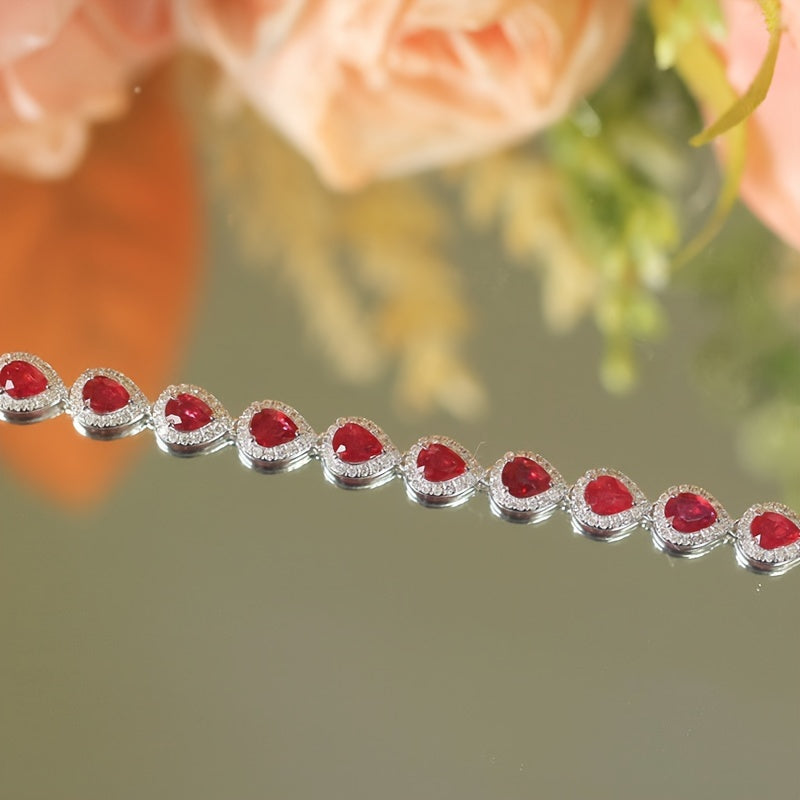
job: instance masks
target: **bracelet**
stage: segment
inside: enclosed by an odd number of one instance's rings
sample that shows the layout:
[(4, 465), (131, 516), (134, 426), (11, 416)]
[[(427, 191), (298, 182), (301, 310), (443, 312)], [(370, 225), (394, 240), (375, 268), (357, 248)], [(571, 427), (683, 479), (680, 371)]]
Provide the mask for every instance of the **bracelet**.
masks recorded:
[(571, 487), (545, 458), (531, 451), (509, 451), (487, 470), (480, 466), (469, 450), (445, 436), (425, 436), (402, 454), (378, 425), (361, 417), (340, 417), (319, 436), (293, 407), (272, 399), (254, 402), (235, 420), (209, 391), (190, 384), (169, 385), (152, 405), (131, 379), (114, 369), (89, 369), (82, 373), (69, 390), (47, 361), (29, 353), (17, 352), (0, 355), (0, 419), (25, 425), (68, 413), (78, 433), (93, 439), (112, 440), (152, 430), (160, 450), (181, 457), (209, 454), (233, 445), (245, 467), (267, 473), (286, 472), (318, 459), (328, 481), (348, 489), (373, 488), (400, 477), (411, 500), (427, 507), (459, 506), (478, 493), (487, 493), (492, 513), (516, 524), (541, 522), (560, 509), (568, 513), (576, 532), (603, 541), (617, 541), (639, 527), (649, 530), (655, 545), (669, 555), (696, 558), (723, 544), (733, 544), (738, 564), (761, 574), (780, 575), (800, 562), (800, 516), (780, 502), (753, 505), (736, 521), (708, 491), (693, 485), (677, 485), (666, 490), (652, 505), (638, 486), (623, 473), (608, 468), (590, 469)]

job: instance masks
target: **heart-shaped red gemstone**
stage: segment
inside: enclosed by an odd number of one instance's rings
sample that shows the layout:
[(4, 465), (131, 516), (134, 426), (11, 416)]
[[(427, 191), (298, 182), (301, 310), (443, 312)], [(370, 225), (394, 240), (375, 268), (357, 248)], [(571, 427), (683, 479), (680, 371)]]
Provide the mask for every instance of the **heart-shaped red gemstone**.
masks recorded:
[(768, 511), (756, 516), (750, 524), (750, 532), (761, 548), (770, 550), (792, 544), (800, 539), (800, 528), (783, 514)]
[(584, 499), (594, 513), (605, 516), (623, 512), (633, 507), (634, 503), (632, 494), (622, 481), (611, 475), (601, 475), (589, 481), (584, 491)]
[(344, 424), (336, 430), (332, 438), (332, 449), (341, 461), (351, 464), (363, 463), (383, 453), (384, 449), (380, 441), (373, 433), (363, 426), (354, 422), (349, 422)]
[(95, 413), (100, 414), (112, 413), (125, 407), (130, 400), (130, 394), (119, 381), (103, 375), (98, 375), (89, 379), (84, 385), (82, 391), (82, 397), (85, 406)]
[(48, 386), (48, 380), (41, 370), (33, 364), (23, 360), (13, 360), (6, 364), (0, 371), (0, 388), (13, 399), (23, 399), (35, 396), (45, 391)]
[(165, 416), (167, 421), (172, 428), (180, 432), (191, 432), (202, 428), (213, 420), (213, 411), (207, 403), (195, 395), (188, 393), (181, 393), (174, 397), (169, 399), (165, 407)]
[(273, 447), (293, 441), (297, 435), (298, 428), (293, 419), (279, 409), (271, 408), (264, 408), (253, 415), (249, 428), (251, 434), (258, 445), (267, 448)]
[(501, 474), (501, 482), (512, 496), (518, 498), (524, 498), (537, 495), (552, 487), (552, 479), (549, 473), (534, 460), (523, 456), (517, 456), (508, 461), (503, 467)]
[(671, 526), (677, 531), (683, 533), (692, 533), (709, 527), (717, 521), (718, 515), (712, 503), (703, 496), (690, 492), (681, 492), (670, 498), (664, 508), (664, 516), (670, 520)]
[(424, 478), (432, 482), (441, 482), (454, 479), (465, 473), (467, 469), (467, 465), (464, 459), (450, 448), (440, 443), (431, 443), (420, 450), (416, 460), (417, 467), (422, 469)]

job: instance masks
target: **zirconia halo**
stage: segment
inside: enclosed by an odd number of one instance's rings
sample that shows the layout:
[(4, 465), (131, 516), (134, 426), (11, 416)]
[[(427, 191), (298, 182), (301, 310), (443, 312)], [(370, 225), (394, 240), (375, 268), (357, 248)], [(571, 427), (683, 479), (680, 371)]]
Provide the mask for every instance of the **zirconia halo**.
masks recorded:
[[(437, 436), (428, 436), (418, 440), (405, 455), (401, 468), (408, 497), (421, 505), (433, 507), (451, 507), (466, 502), (474, 493), (479, 483), (481, 475), (481, 468), (474, 456), (464, 447), (449, 437)], [(424, 475), (424, 468), (416, 465), (420, 452), (432, 445), (442, 445), (455, 453), (466, 465), (465, 471), (456, 477), (440, 481), (428, 480)]]
[[(159, 396), (152, 408), (152, 422), (158, 446), (164, 451), (179, 456), (192, 456), (214, 452), (228, 445), (233, 424), (231, 417), (216, 397), (200, 387), (188, 384), (179, 384), (167, 387)], [(168, 402), (183, 394), (192, 395), (206, 404), (211, 409), (212, 417), (209, 422), (196, 430), (186, 431), (176, 430), (166, 417), (166, 409)]]
[[(400, 453), (382, 429), (372, 421), (361, 417), (344, 417), (336, 420), (319, 439), (319, 453), (325, 478), (331, 482), (344, 488), (353, 489), (370, 488), (382, 485), (392, 479), (400, 462)], [(365, 460), (351, 463), (343, 460), (334, 449), (333, 440), (338, 430), (348, 425), (354, 425), (363, 428), (378, 440), (382, 449), (381, 452)]]
[[(240, 460), (247, 467), (267, 472), (276, 472), (289, 471), (305, 464), (311, 457), (317, 436), (304, 418), (292, 407), (281, 402), (272, 400), (265, 400), (250, 404), (237, 420), (235, 426), (235, 441)], [(250, 430), (250, 425), (257, 412), (270, 409), (281, 412), (291, 419), (297, 429), (295, 436), (291, 441), (268, 447), (259, 445)]]
[[(508, 452), (494, 464), (487, 474), (491, 511), (506, 520), (524, 523), (542, 521), (551, 516), (564, 499), (568, 490), (567, 485), (560, 473), (541, 455), (528, 451)], [(513, 496), (503, 482), (502, 475), (504, 466), (519, 457), (529, 459), (547, 472), (551, 480), (550, 486), (542, 492), (525, 497)]]
[(14, 398), (0, 385), (0, 419), (13, 423), (22, 424), (32, 423), (53, 417), (62, 413), (67, 396), (67, 391), (63, 382), (49, 363), (35, 355), (24, 352), (11, 352), (0, 355), (0, 370), (15, 361), (22, 361), (31, 365), (44, 375), (47, 384), (44, 390), (28, 397)]
[[(73, 384), (69, 393), (68, 409), (73, 418), (73, 425), (80, 434), (95, 439), (115, 439), (136, 434), (147, 426), (149, 419), (149, 403), (144, 394), (132, 380), (119, 371), (107, 368), (95, 368), (84, 371)], [(98, 413), (92, 410), (83, 399), (83, 388), (91, 380), (98, 377), (105, 377), (117, 382), (129, 393), (129, 399), (126, 405), (119, 409), (108, 413)]]
[[(691, 485), (680, 485), (669, 488), (662, 493), (652, 507), (650, 524), (653, 541), (657, 548), (672, 555), (687, 558), (695, 558), (703, 555), (725, 541), (733, 526), (733, 521), (723, 507), (710, 493), (699, 487)], [(716, 514), (716, 521), (710, 525), (692, 532), (681, 532), (674, 527), (671, 518), (666, 517), (666, 507), (670, 500), (684, 493), (696, 495), (709, 503)]]
[[(647, 499), (639, 487), (627, 476), (616, 470), (605, 468), (588, 470), (569, 491), (569, 509), (574, 528), (577, 532), (592, 538), (604, 541), (615, 541), (625, 537), (642, 524), (649, 506)], [(632, 499), (632, 506), (616, 513), (604, 514), (596, 513), (589, 505), (584, 494), (590, 483), (605, 476), (616, 479), (628, 490)]]
[(800, 516), (783, 504), (772, 502), (752, 505), (740, 518), (735, 529), (735, 549), (737, 562), (742, 566), (753, 571), (774, 576), (781, 575), (800, 563), (800, 541), (770, 549), (761, 546), (752, 534), (751, 526), (756, 518), (765, 513), (771, 513), (781, 515), (800, 529)]

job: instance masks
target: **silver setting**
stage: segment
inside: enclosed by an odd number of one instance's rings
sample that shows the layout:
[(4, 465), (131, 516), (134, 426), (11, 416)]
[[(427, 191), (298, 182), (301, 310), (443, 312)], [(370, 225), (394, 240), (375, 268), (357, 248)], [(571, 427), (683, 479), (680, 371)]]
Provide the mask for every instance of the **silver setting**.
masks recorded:
[[(343, 417), (336, 420), (319, 439), (319, 453), (326, 479), (344, 488), (352, 489), (371, 488), (382, 485), (394, 478), (400, 461), (400, 453), (380, 427), (370, 420), (360, 417)], [(383, 452), (367, 461), (359, 463), (350, 463), (343, 461), (333, 449), (333, 437), (338, 429), (349, 422), (365, 428), (377, 438), (383, 448)]]
[[(653, 542), (657, 548), (671, 555), (687, 558), (694, 558), (704, 555), (726, 540), (733, 527), (733, 521), (721, 504), (709, 493), (700, 487), (689, 485), (679, 485), (671, 487), (661, 494), (652, 507), (650, 525)], [(665, 508), (670, 499), (682, 493), (692, 493), (704, 498), (712, 505), (717, 515), (717, 519), (712, 525), (694, 532), (680, 532), (673, 527), (670, 519), (665, 516)]]
[[(408, 496), (416, 502), (428, 507), (452, 507), (466, 502), (474, 493), (478, 485), (481, 474), (481, 468), (472, 454), (457, 442), (447, 437), (439, 436), (422, 437), (406, 454), (401, 467)], [(465, 461), (467, 468), (463, 474), (451, 480), (434, 482), (425, 479), (423, 468), (417, 466), (417, 459), (421, 451), (432, 444), (441, 444), (451, 449)]]
[[(125, 375), (115, 370), (106, 368), (95, 368), (84, 371), (74, 383), (69, 391), (68, 410), (73, 418), (73, 425), (80, 434), (93, 439), (110, 440), (132, 435), (140, 432), (147, 426), (149, 419), (149, 401), (135, 383)], [(121, 409), (107, 413), (96, 413), (84, 402), (82, 394), (84, 386), (89, 380), (100, 376), (109, 378), (118, 382), (126, 389), (130, 396), (128, 403)]]
[(774, 502), (752, 505), (738, 521), (735, 531), (735, 548), (737, 562), (742, 566), (753, 571), (774, 576), (781, 575), (800, 563), (800, 540), (791, 544), (771, 549), (761, 547), (751, 533), (751, 524), (757, 517), (766, 512), (772, 512), (784, 516), (800, 528), (800, 518), (793, 510), (782, 504)]
[[(559, 472), (541, 455), (528, 451), (507, 452), (487, 473), (487, 481), (492, 512), (504, 519), (514, 522), (525, 523), (541, 522), (550, 517), (562, 502), (568, 491), (568, 486)], [(517, 457), (527, 458), (535, 462), (551, 476), (551, 486), (538, 494), (522, 498), (513, 496), (502, 482), (502, 473), (505, 465)]]
[[(308, 462), (312, 454), (317, 437), (304, 418), (292, 407), (278, 401), (266, 400), (255, 402), (248, 406), (235, 423), (235, 442), (240, 460), (246, 467), (266, 472), (283, 472), (297, 468)], [(263, 447), (256, 442), (250, 431), (250, 424), (255, 414), (266, 409), (273, 409), (281, 412), (290, 418), (297, 427), (295, 438), (288, 442), (272, 447)]]
[[(232, 419), (217, 398), (202, 388), (187, 383), (168, 386), (159, 396), (152, 408), (152, 419), (157, 445), (165, 452), (180, 456), (192, 456), (216, 452), (230, 443), (230, 436), (233, 425)], [(208, 424), (194, 431), (182, 432), (175, 429), (166, 419), (166, 406), (170, 399), (184, 393), (194, 395), (203, 401), (211, 408), (213, 417)]]
[[(639, 487), (629, 478), (621, 472), (607, 468), (600, 468), (587, 471), (569, 491), (569, 509), (574, 529), (579, 533), (603, 541), (615, 541), (625, 537), (642, 523), (649, 506), (649, 502)], [(590, 482), (601, 476), (609, 476), (620, 480), (632, 494), (633, 506), (629, 509), (615, 514), (603, 515), (594, 512), (585, 499), (584, 492)]]
[(66, 387), (61, 379), (49, 364), (37, 356), (24, 352), (11, 352), (0, 355), (0, 370), (13, 361), (24, 361), (30, 363), (45, 375), (48, 385), (44, 391), (31, 397), (14, 399), (0, 385), (0, 419), (17, 424), (26, 424), (36, 422), (56, 416), (63, 412), (67, 394)]

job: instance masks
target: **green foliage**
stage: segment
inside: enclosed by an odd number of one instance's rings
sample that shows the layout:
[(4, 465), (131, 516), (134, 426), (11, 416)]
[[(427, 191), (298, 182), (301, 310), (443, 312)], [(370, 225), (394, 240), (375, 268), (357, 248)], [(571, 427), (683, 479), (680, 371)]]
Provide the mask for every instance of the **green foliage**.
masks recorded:
[(573, 233), (600, 276), (595, 317), (606, 343), (601, 373), (605, 386), (616, 392), (628, 390), (636, 379), (636, 342), (656, 340), (665, 330), (665, 318), (656, 294), (668, 282), (671, 256), (681, 242), (685, 220), (681, 219), (680, 204), (695, 176), (709, 171), (708, 157), (694, 152), (686, 142), (698, 123), (695, 107), (675, 75), (657, 70), (653, 55), (653, 38), (642, 20), (626, 55), (615, 74), (593, 98), (568, 119), (547, 133), (542, 143), (546, 154), (561, 176)]

